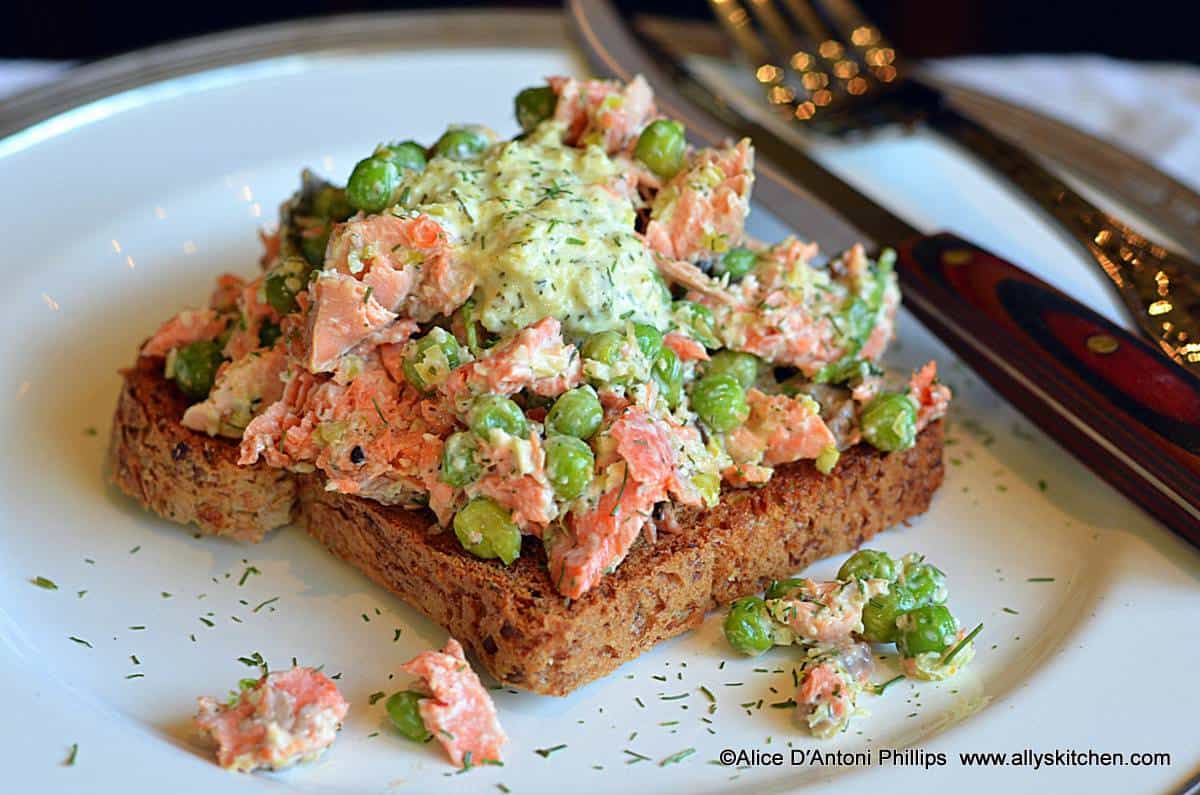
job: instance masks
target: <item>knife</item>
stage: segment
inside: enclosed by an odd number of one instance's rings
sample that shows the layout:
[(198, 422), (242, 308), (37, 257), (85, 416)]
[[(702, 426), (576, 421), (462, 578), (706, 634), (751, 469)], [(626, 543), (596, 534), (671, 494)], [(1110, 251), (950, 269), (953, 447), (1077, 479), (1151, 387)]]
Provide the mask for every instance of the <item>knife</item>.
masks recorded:
[(693, 144), (717, 146), (732, 133), (750, 137), (765, 160), (758, 161), (757, 200), (777, 216), (831, 248), (842, 248), (865, 236), (878, 247), (894, 246), (905, 305), (935, 334), (1031, 420), (1104, 479), (1188, 541), (1200, 547), (1200, 379), (1100, 315), (1022, 269), (949, 232), (926, 235), (874, 202), (763, 126), (722, 101), (683, 66), (640, 42), (626, 27), (609, 0), (568, 0), (569, 18), (595, 69), (623, 81), (641, 73), (655, 88), (659, 109), (684, 123)]

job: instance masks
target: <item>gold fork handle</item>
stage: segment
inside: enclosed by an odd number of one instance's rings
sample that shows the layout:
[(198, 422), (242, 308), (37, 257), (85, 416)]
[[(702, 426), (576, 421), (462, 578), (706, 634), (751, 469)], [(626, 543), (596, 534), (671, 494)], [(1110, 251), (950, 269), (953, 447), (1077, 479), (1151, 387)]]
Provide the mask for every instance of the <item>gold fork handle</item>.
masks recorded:
[(929, 117), (930, 124), (1007, 178), (1053, 218), (1076, 240), (1099, 266), (1146, 336), (1159, 345), (1168, 356), (1195, 369), (1200, 362), (1200, 266), (1152, 241), (1087, 201), (1025, 152), (974, 121), (943, 105)]

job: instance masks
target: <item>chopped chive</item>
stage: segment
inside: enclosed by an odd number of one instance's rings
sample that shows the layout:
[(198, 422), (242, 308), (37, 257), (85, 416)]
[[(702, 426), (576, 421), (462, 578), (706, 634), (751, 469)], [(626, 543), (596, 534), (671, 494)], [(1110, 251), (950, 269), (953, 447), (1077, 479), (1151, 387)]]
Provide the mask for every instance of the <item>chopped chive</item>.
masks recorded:
[(171, 593), (163, 591), (164, 592), (160, 592), (161, 598), (168, 599), (168, 598), (172, 598), (173, 595)]
[(207, 626), (211, 627), (215, 626), (214, 622), (204, 617), (199, 617), (199, 620)]
[(701, 685), (699, 689), (706, 697), (710, 702), (715, 703), (716, 701), (715, 695), (705, 686)]
[(78, 644), (83, 645), (89, 648), (93, 648), (92, 644), (85, 640), (74, 636), (69, 636), (70, 640)]
[(379, 731), (373, 731), (367, 735), (367, 738), (370, 739), (375, 737), (379, 735)]
[(511, 793), (510, 789), (502, 783), (497, 783), (497, 789), (501, 792), (506, 794)]
[(140, 551), (141, 547), (142, 546), (138, 545), (130, 549), (129, 554), (131, 555), (136, 554)]
[(85, 589), (77, 592), (77, 597), (81, 599), (89, 592)]
[(403, 631), (401, 628), (396, 628), (394, 631), (394, 635), (393, 642), (397, 642), (401, 636)]
[(41, 588), (48, 590), (58, 590), (58, 586), (54, 581), (42, 576), (38, 576), (30, 582)]
[(626, 764), (633, 764), (642, 761), (648, 761), (652, 758), (627, 749), (623, 749), (623, 752), (634, 758), (627, 760)]
[(635, 697), (635, 701), (641, 708), (645, 708), (645, 705), (640, 698), (641, 697)]
[(63, 764), (66, 766), (74, 766), (76, 762), (79, 748), (78, 743), (72, 743), (69, 753)]
[(678, 725), (680, 721), (676, 720), (661, 722), (657, 725), (664, 727)]
[(690, 747), (671, 755), (659, 762), (659, 766), (662, 767), (679, 762), (696, 752), (695, 748)]
[(665, 700), (669, 701), (682, 699), (687, 697), (690, 693), (682, 693), (677, 695), (665, 696), (660, 696), (660, 700)]
[(960, 650), (972, 641), (983, 629), (983, 625), (981, 622), (946, 655), (942, 659), (942, 664), (947, 664), (958, 654)]
[(260, 603), (252, 609), (252, 613), (257, 613), (263, 608), (279, 600), (280, 597), (276, 596), (266, 600)]
[(143, 625), (134, 625), (127, 628), (132, 631), (143, 631), (147, 628)]
[(552, 747), (539, 749), (535, 749), (535, 753), (536, 753), (544, 758), (548, 758), (552, 753), (569, 747), (565, 744), (560, 744)]
[(797, 706), (797, 702), (793, 699), (790, 698), (784, 701), (771, 703), (769, 707), (780, 709), (793, 707)]
[(1007, 607), (1003, 607), (1001, 611), (1014, 615), (1019, 615), (1018, 611)]
[(1052, 582), (1056, 581), (1054, 577), (1035, 577), (1031, 578), (1027, 578), (1027, 582)]
[(129, 680), (131, 679), (142, 678), (146, 675), (143, 673), (133, 673), (125, 676), (125, 679)]
[(657, 675), (653, 675), (652, 678), (659, 681), (663, 682), (667, 681), (667, 680), (665, 676)]
[(134, 654), (130, 654), (130, 658), (134, 665), (140, 665), (140, 661), (138, 657)]
[(877, 695), (883, 695), (886, 690), (893, 684), (906, 678), (905, 675), (901, 674), (885, 682), (873, 686), (873, 692)]
[(243, 586), (249, 577), (253, 574), (257, 575), (262, 573), (256, 567), (251, 565), (246, 568), (238, 583), (239, 586)]

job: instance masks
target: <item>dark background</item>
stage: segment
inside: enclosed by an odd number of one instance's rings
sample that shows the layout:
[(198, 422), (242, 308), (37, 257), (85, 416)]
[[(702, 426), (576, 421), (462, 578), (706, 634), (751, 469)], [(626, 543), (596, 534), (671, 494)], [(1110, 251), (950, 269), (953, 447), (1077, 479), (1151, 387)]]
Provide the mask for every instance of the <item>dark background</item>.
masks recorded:
[[(1200, 48), (1192, 26), (1184, 22), (1195, 13), (1195, 2), (1115, 2), (1099, 0), (859, 0), (862, 6), (907, 57), (1026, 52), (1095, 52), (1125, 58), (1200, 62)], [(148, 3), (107, 0), (0, 0), (0, 58), (90, 59), (166, 41), (226, 29), (298, 17), (386, 9), (460, 7), (481, 3), (360, 0), (206, 0)], [(707, 18), (705, 0), (639, 0), (620, 4), (641, 11)], [(493, 6), (558, 7), (559, 2), (493, 2)]]

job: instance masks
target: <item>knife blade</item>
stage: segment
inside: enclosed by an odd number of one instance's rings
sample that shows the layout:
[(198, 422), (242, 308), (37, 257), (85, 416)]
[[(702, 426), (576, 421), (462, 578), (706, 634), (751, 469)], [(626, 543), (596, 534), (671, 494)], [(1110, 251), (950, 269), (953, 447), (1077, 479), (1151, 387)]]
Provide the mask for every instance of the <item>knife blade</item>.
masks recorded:
[(732, 132), (751, 138), (760, 154), (756, 199), (784, 221), (811, 234), (822, 244), (840, 248), (865, 235), (875, 247), (894, 246), (898, 253), (897, 267), (906, 307), (1000, 393), (1087, 466), (1182, 537), (1200, 547), (1200, 379), (1095, 312), (1022, 269), (951, 233), (926, 235), (852, 187), (713, 92), (684, 66), (639, 40), (627, 28), (608, 0), (568, 0), (569, 18), (595, 69), (623, 81), (641, 73), (654, 88), (660, 110), (684, 123), (692, 143), (716, 147)]

